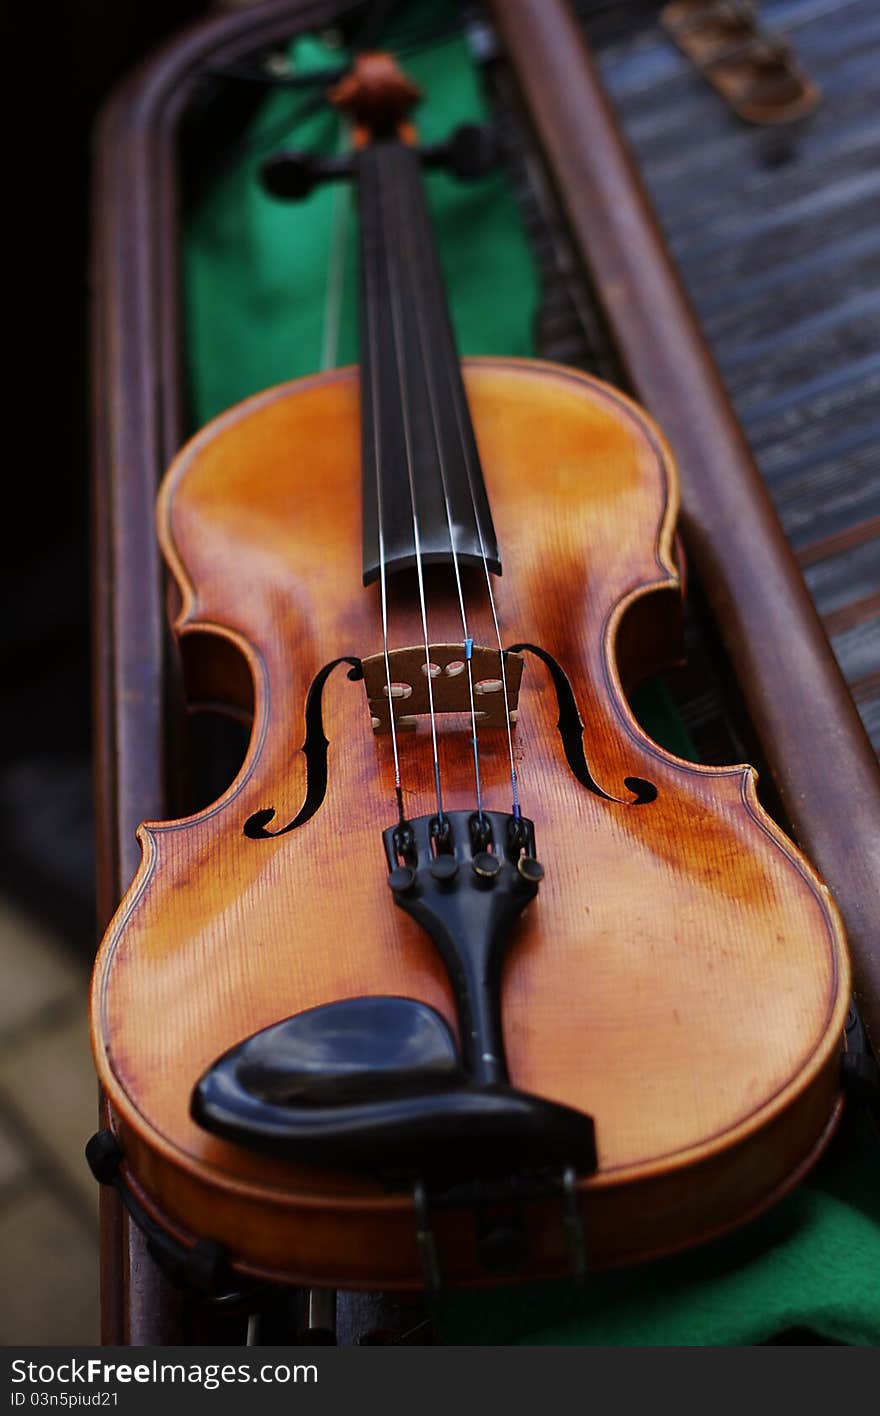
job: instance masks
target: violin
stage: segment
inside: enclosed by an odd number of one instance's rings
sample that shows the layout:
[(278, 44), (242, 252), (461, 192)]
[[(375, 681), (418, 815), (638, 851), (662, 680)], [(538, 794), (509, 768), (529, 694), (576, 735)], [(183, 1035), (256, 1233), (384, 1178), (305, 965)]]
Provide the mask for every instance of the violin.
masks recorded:
[(158, 503), (158, 536), (179, 597), (174, 627), (194, 694), (252, 722), (248, 752), (236, 778), (218, 800), (190, 817), (140, 826), (141, 865), (99, 949), (92, 982), (92, 1040), (125, 1190), (138, 1212), (187, 1251), (210, 1240), (241, 1279), (384, 1290), (555, 1276), (631, 1263), (701, 1242), (748, 1220), (791, 1187), (821, 1153), (841, 1112), (839, 1059), (850, 988), (839, 913), (809, 864), (759, 804), (752, 767), (707, 767), (676, 758), (645, 735), (626, 693), (675, 658), (681, 591), (675, 552), (677, 485), (673, 456), (653, 419), (615, 388), (577, 370), (531, 360), (458, 357), (434, 248), (410, 113), (418, 94), (387, 55), (366, 55), (330, 95), (353, 122), (362, 265), (361, 363), (272, 388), (226, 411), (191, 438), (166, 473)]

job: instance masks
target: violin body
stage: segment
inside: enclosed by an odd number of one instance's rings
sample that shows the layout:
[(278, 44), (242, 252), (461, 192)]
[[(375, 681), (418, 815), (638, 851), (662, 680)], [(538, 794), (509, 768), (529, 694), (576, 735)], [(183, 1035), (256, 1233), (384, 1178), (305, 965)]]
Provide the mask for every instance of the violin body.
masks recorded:
[[(630, 1263), (712, 1237), (758, 1213), (794, 1183), (821, 1151), (839, 1114), (839, 1055), (850, 989), (841, 923), (824, 885), (758, 803), (751, 767), (708, 768), (679, 760), (648, 739), (629, 709), (624, 688), (675, 657), (680, 590), (673, 549), (677, 496), (673, 459), (653, 421), (619, 392), (584, 374), (536, 362), (478, 358), (464, 363), (466, 391), (505, 569), (494, 588), (506, 644), (523, 646), (523, 668), (513, 741), (521, 788), (546, 872), (539, 896), (515, 922), (500, 976), (501, 1023), (511, 1083), (594, 1118), (597, 1166), (577, 1179), (576, 1201), (591, 1269)], [(382, 651), (378, 586), (360, 581), (359, 374), (343, 369), (272, 389), (224, 413), (189, 442), (166, 475), (158, 509), (161, 544), (180, 597), (176, 625), (194, 699), (253, 716), (249, 753), (235, 780), (217, 803), (187, 819), (141, 826), (142, 864), (99, 951), (93, 982), (93, 1047), (130, 1187), (147, 1210), (185, 1244), (201, 1236), (221, 1241), (239, 1272), (300, 1284), (406, 1289), (424, 1282), (412, 1189), (377, 1175), (303, 1163), (210, 1133), (190, 1113), (191, 1088), (220, 1054), (280, 1020), (333, 1001), (380, 995), (421, 1000), (459, 1029), (449, 977), (429, 936), (390, 897), (380, 834), (394, 822), (390, 739), (375, 732), (363, 685), (349, 667)], [(563, 1201), (548, 1194), (524, 1202), (522, 1278), (565, 1274), (569, 1268)], [(431, 1212), (445, 1282), (492, 1281), (480, 1258), (475, 1207), (450, 1203)], [(453, 712), (438, 716), (438, 749), (448, 812), (474, 808), (468, 726)], [(430, 812), (433, 778), (424, 720), (399, 742), (406, 815)], [(432, 643), (461, 641), (457, 596), (451, 577), (427, 565)], [(421, 629), (410, 570), (388, 585), (395, 644), (419, 645)], [(483, 794), (491, 807), (508, 789), (506, 732), (480, 729)], [(326, 782), (304, 750), (308, 694), (327, 664), (345, 658), (322, 682)], [(478, 643), (493, 643), (489, 609), (475, 609), (470, 630)], [(583, 731), (563, 711), (566, 682)], [(246, 834), (255, 816), (278, 834)]]

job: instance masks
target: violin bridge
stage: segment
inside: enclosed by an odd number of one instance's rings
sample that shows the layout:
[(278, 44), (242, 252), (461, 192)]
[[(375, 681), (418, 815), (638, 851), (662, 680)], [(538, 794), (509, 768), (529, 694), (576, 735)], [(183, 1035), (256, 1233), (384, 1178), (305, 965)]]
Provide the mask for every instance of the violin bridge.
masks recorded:
[(418, 717), (431, 713), (428, 684), (430, 674), (434, 713), (471, 713), (467, 660), (469, 650), (474, 691), (475, 716), (478, 725), (493, 728), (505, 728), (505, 688), (511, 726), (517, 722), (518, 697), (524, 663), (522, 654), (504, 651), (503, 678), (499, 651), (475, 644), (431, 644), (427, 661), (423, 645), (389, 651), (387, 672), (384, 652), (370, 656), (361, 661), (374, 734), (390, 733), (390, 699), (394, 705), (394, 722), (398, 732), (416, 729)]

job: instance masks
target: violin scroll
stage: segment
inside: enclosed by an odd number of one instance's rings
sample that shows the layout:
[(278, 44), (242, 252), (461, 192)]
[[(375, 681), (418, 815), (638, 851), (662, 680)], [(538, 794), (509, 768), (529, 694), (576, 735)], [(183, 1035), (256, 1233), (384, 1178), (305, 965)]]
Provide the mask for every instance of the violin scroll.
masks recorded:
[(351, 70), (328, 93), (329, 102), (355, 122), (355, 146), (363, 146), (368, 139), (381, 140), (395, 135), (403, 138), (411, 136), (411, 130), (406, 122), (408, 114), (421, 98), (421, 90), (404, 74), (390, 54), (382, 51), (362, 54), (357, 57)]

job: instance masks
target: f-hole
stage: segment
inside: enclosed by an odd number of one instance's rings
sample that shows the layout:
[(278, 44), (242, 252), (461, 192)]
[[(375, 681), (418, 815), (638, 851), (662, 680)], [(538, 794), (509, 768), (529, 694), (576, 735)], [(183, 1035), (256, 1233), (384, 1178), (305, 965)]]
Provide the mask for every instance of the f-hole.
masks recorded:
[(634, 795), (629, 799), (610, 795), (601, 788), (592, 775), (584, 749), (584, 726), (570, 681), (556, 659), (546, 651), (535, 645), (521, 643), (511, 646), (509, 652), (530, 653), (539, 658), (549, 670), (555, 689), (559, 714), (557, 726), (566, 760), (574, 776), (586, 789), (605, 800), (628, 806), (646, 805), (657, 798), (657, 788), (652, 782), (637, 776), (625, 776), (623, 784)]
[(288, 824), (276, 830), (266, 829), (276, 814), (274, 808), (262, 809), (252, 814), (244, 823), (243, 834), (251, 839), (270, 839), (284, 835), (298, 828), (314, 816), (322, 804), (326, 794), (328, 777), (327, 766), (328, 743), (323, 726), (322, 698), (324, 687), (333, 670), (343, 663), (350, 664), (348, 680), (356, 681), (364, 677), (360, 658), (342, 656), (325, 665), (317, 674), (311, 684), (306, 699), (306, 733), (301, 749), (306, 762), (306, 793), (300, 810)]

